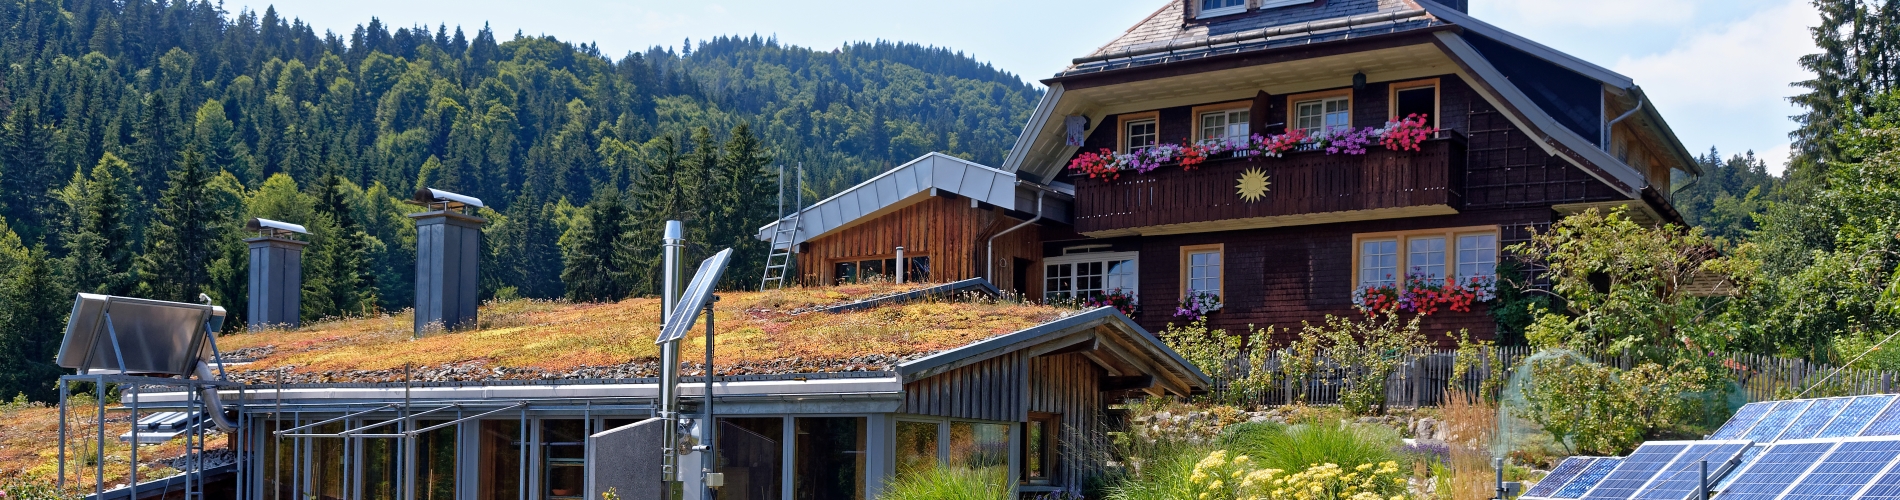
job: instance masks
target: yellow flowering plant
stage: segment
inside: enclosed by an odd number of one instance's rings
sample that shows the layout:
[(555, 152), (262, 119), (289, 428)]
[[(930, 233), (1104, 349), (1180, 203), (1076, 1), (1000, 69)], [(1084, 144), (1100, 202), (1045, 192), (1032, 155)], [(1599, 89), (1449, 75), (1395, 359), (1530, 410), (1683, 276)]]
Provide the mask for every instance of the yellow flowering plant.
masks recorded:
[(1407, 500), (1407, 480), (1396, 461), (1362, 465), (1348, 469), (1329, 463), (1312, 466), (1303, 471), (1290, 474), (1280, 469), (1262, 468), (1246, 455), (1230, 456), (1226, 450), (1216, 450), (1197, 462), (1189, 479), (1192, 497), (1198, 500)]

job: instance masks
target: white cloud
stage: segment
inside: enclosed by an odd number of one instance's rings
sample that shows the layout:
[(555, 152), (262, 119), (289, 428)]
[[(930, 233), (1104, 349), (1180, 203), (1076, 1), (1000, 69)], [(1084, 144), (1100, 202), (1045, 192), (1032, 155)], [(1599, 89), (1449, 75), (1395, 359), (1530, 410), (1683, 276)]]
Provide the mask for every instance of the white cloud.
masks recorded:
[(1785, 134), (1794, 126), (1788, 118), (1797, 109), (1785, 99), (1796, 92), (1789, 84), (1807, 78), (1797, 59), (1815, 50), (1806, 28), (1818, 22), (1818, 15), (1805, 0), (1789, 0), (1756, 12), (1738, 21), (1689, 35), (1664, 52), (1640, 57), (1624, 56), (1613, 68), (1635, 79), (1671, 121), (1684, 144), (1696, 152), (1710, 144), (1721, 146), (1727, 155), (1747, 149), (1756, 149), (1775, 171), (1785, 166), (1789, 146)]
[(1692, 19), (1697, 11), (1696, 0), (1516, 0), (1502, 1), (1490, 0), (1485, 7), (1506, 17), (1537, 25), (1606, 27), (1636, 24), (1672, 24)]

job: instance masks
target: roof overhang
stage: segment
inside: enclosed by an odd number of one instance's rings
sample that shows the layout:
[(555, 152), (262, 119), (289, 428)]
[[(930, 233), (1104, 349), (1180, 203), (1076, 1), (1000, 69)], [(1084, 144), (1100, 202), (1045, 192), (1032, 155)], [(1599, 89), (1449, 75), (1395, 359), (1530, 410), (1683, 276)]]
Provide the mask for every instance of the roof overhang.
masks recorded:
[(944, 373), (1013, 352), (1023, 351), (1035, 355), (1065, 352), (1078, 345), (1088, 344), (1091, 350), (1113, 357), (1137, 371), (1134, 375), (1152, 376), (1159, 387), (1181, 395), (1208, 390), (1212, 385), (1209, 378), (1158, 338), (1112, 307), (1102, 307), (1023, 330), (898, 364), (897, 371), (903, 381), (910, 382)]
[[(792, 240), (793, 245), (822, 237), (922, 201), (943, 192), (967, 197), (977, 201), (1011, 209), (1017, 208), (1016, 174), (933, 151), (800, 210), (797, 230)], [(760, 227), (756, 236), (762, 241), (771, 241), (778, 225), (776, 221)]]

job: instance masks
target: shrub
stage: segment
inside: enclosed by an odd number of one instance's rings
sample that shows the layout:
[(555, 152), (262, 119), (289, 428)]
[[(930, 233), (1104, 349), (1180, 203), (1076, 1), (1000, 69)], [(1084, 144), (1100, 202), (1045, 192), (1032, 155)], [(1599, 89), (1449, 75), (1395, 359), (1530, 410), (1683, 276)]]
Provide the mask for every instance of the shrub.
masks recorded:
[(1279, 428), (1257, 424), (1238, 425), (1228, 433), (1222, 447), (1238, 455), (1247, 455), (1264, 467), (1291, 471), (1304, 470), (1317, 465), (1331, 463), (1349, 469), (1368, 464), (1403, 461), (1404, 457), (1396, 451), (1402, 442), (1395, 431), (1385, 427), (1352, 425), (1338, 422), (1324, 422)]
[(1321, 325), (1305, 324), (1299, 340), (1288, 349), (1286, 355), (1289, 372), (1309, 373), (1321, 363), (1313, 357), (1323, 352), (1330, 363), (1349, 371), (1339, 396), (1340, 405), (1355, 415), (1384, 413), (1386, 406), (1386, 381), (1404, 362), (1407, 355), (1425, 346), (1417, 317), (1402, 322), (1394, 311), (1370, 316), (1358, 321), (1329, 315)]
[(999, 467), (975, 468), (948, 466), (922, 467), (904, 472), (891, 481), (880, 496), (880, 500), (1007, 500), (1010, 490), (1004, 471)]
[(1230, 334), (1224, 329), (1208, 329), (1204, 319), (1198, 319), (1185, 325), (1177, 326), (1172, 323), (1158, 335), (1186, 359), (1214, 381), (1213, 401), (1224, 404), (1247, 406), (1256, 402), (1272, 380), (1272, 374), (1265, 367), (1268, 350), (1264, 348), (1273, 335), (1273, 328), (1251, 329), (1238, 335)]
[(1509, 396), (1524, 402), (1511, 408), (1516, 416), (1533, 422), (1565, 446), (1568, 451), (1621, 455), (1653, 434), (1681, 426), (1697, 426), (1711, 420), (1710, 415), (1726, 410), (1721, 398), (1728, 391), (1724, 380), (1698, 363), (1681, 359), (1668, 364), (1642, 363), (1626, 371), (1598, 364), (1570, 352), (1533, 356), (1521, 368), (1528, 376)]
[(1262, 466), (1246, 455), (1232, 455), (1226, 450), (1217, 450), (1196, 462), (1189, 477), (1189, 498), (1204, 500), (1368, 500), (1399, 498), (1405, 496), (1407, 481), (1397, 461), (1391, 461), (1347, 467), (1329, 463), (1324, 463), (1305, 468), (1299, 472), (1288, 474), (1286, 470)]

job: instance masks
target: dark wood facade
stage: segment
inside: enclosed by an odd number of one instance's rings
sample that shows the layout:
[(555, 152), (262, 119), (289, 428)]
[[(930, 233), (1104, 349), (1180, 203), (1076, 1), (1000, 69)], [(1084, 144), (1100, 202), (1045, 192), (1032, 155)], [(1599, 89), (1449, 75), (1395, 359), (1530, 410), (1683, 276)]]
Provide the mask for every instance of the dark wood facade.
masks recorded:
[[(902, 246), (907, 257), (930, 257), (930, 282), (949, 282), (985, 276), (990, 271), (984, 263), (991, 237), (1025, 221), (994, 207), (972, 207), (969, 198), (941, 194), (805, 242), (797, 255), (797, 265), (803, 282), (807, 284), (831, 284), (837, 281), (833, 266), (839, 262), (895, 258), (896, 248)], [(1021, 290), (1031, 297), (1041, 294), (1040, 282), (1032, 272), (1024, 283), (1014, 282), (1016, 264), (1026, 262), (1029, 270), (1040, 269), (1041, 227), (1033, 225), (1004, 235), (995, 241), (996, 275), (989, 280), (1001, 290), (1010, 291)]]
[[(1168, 166), (1149, 174), (1127, 173), (1110, 183), (1063, 176), (1076, 185), (1077, 232), (1099, 234), (1161, 225), (1281, 217), (1290, 219), (1345, 210), (1401, 206), (1449, 206), (1456, 212), (1431, 215), (1402, 214), (1291, 225), (1260, 223), (1229, 230), (1210, 223), (1198, 232), (1154, 231), (1141, 235), (1045, 241), (1044, 257), (1061, 255), (1066, 246), (1109, 244), (1112, 251), (1139, 251), (1141, 314), (1136, 318), (1143, 327), (1156, 331), (1183, 320), (1171, 316), (1181, 294), (1181, 248), (1219, 243), (1224, 247), (1223, 308), (1207, 317), (1210, 327), (1239, 331), (1251, 327), (1277, 327), (1280, 342), (1298, 335), (1302, 322), (1321, 322), (1326, 315), (1359, 315), (1353, 305), (1355, 234), (1435, 228), (1496, 227), (1499, 249), (1528, 239), (1532, 227), (1545, 227), (1559, 218), (1552, 206), (1627, 199), (1609, 186), (1561, 158), (1544, 152), (1533, 140), (1457, 76), (1439, 76), (1441, 125), (1452, 137), (1428, 141), (1421, 152), (1395, 153), (1373, 146), (1366, 155), (1329, 155), (1319, 152), (1293, 153), (1281, 158), (1211, 160), (1194, 172)], [(1445, 333), (1467, 330), (1477, 339), (1494, 339), (1496, 323), (1482, 307), (1468, 313), (1442, 311), (1423, 319), (1425, 333), (1446, 342)], [(1388, 119), (1387, 84), (1374, 82), (1353, 93), (1353, 126), (1381, 126)], [(1249, 205), (1236, 197), (1233, 178), (1248, 168), (1272, 169), (1274, 182), (1267, 198)], [(1193, 105), (1158, 109), (1160, 140), (1177, 144), (1191, 137)], [(1111, 116), (1089, 136), (1080, 152), (1114, 149), (1117, 131)], [(1255, 109), (1265, 108), (1267, 117), (1285, 117), (1287, 98), (1267, 95)]]

